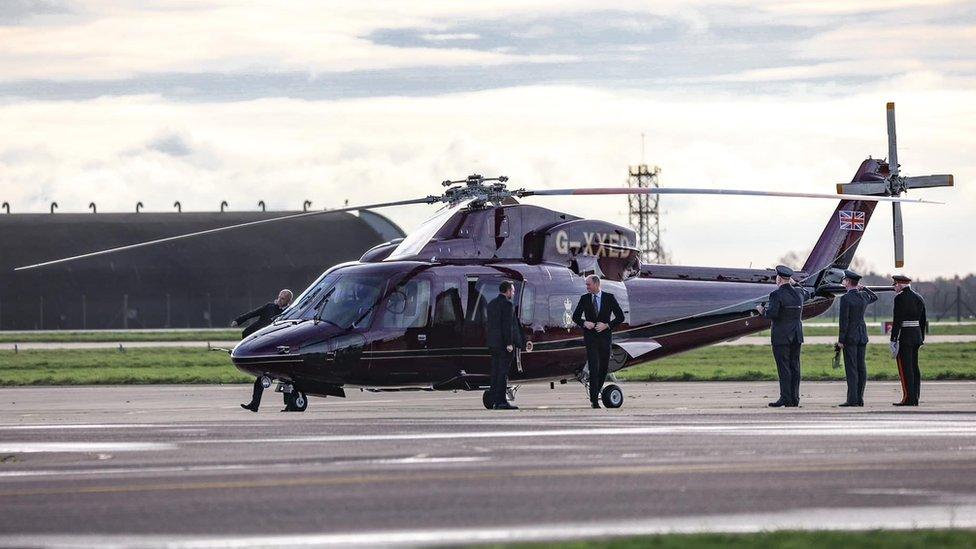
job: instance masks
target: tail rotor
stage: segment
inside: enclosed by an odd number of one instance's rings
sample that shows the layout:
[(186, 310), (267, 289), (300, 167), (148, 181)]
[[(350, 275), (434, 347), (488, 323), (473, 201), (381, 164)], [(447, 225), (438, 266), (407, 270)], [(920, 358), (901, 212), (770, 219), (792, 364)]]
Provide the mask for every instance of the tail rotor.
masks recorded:
[[(898, 158), (895, 116), (895, 106), (893, 102), (887, 102), (886, 111), (888, 143), (888, 153), (887, 164), (888, 174), (883, 181), (873, 181), (857, 182), (837, 185), (838, 193), (872, 195), (899, 196), (906, 192), (910, 189), (953, 186), (953, 176), (948, 174), (940, 174), (924, 176), (904, 177), (900, 175)], [(895, 267), (900, 268), (904, 266), (904, 242), (903, 219), (900, 202), (892, 202), (893, 220), (893, 235)]]

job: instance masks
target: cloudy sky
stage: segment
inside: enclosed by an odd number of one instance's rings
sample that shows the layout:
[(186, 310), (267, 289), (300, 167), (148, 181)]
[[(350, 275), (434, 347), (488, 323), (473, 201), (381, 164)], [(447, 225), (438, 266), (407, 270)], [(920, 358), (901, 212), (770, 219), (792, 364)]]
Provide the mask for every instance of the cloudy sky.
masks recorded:
[[(645, 160), (662, 168), (662, 185), (834, 192), (836, 183), (848, 181), (863, 158), (886, 156), (885, 101), (897, 102), (900, 160), (904, 174), (953, 173), (958, 186), (912, 194), (948, 202), (943, 206), (905, 206), (907, 271), (922, 276), (976, 272), (976, 3), (910, 0), (814, 2), (667, 1), (606, 3), (562, 1), (296, 3), (210, 0), (0, 0), (0, 198), (19, 212), (44, 212), (56, 200), (64, 211), (84, 211), (93, 199), (102, 211), (131, 211), (139, 200), (150, 210), (169, 210), (176, 199), (187, 209), (215, 210), (223, 199), (234, 209), (255, 209), (260, 199), (275, 209), (299, 209), (306, 198), (317, 207), (415, 197), (439, 192), (439, 181), (472, 173), (508, 175), (515, 187), (623, 186), (629, 165)], [(678, 264), (768, 266), (787, 251), (809, 249), (833, 210), (833, 201), (666, 196), (662, 201), (665, 244)], [(890, 209), (883, 206), (869, 228), (859, 254), (882, 273), (893, 270)], [(626, 222), (624, 198), (530, 200), (580, 215)], [(432, 212), (420, 205), (387, 212), (408, 231)]]

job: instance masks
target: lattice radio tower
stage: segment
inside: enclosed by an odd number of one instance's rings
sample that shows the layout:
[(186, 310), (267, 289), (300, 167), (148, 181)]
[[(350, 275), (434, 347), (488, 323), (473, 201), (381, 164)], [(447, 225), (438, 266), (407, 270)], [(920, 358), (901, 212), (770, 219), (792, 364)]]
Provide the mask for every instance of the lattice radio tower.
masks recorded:
[[(661, 242), (660, 222), (659, 195), (655, 194), (628, 195), (628, 224), (637, 232), (638, 246), (642, 249), (641, 262), (647, 264), (665, 264), (671, 262)], [(629, 167), (628, 186), (632, 188), (659, 188), (658, 177), (660, 170), (658, 166), (650, 167), (646, 164), (642, 163), (637, 166)]]

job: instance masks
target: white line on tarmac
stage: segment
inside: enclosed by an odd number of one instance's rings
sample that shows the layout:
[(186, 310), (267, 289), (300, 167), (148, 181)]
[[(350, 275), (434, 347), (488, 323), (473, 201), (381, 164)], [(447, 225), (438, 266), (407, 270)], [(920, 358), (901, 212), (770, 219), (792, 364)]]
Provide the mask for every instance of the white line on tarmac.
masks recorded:
[(330, 547), (464, 545), (480, 543), (513, 543), (544, 542), (667, 534), (716, 533), (749, 533), (786, 530), (835, 530), (858, 531), (881, 529), (895, 530), (960, 528), (976, 528), (976, 505), (930, 505), (926, 506), (804, 509), (777, 512), (679, 517), (593, 523), (562, 523), (527, 526), (505, 526), (481, 528), (427, 529), (352, 533), (243, 536), (81, 535), (17, 535), (0, 537), (0, 547), (42, 546), (55, 548), (98, 547), (108, 548), (125, 547), (137, 548), (162, 547), (177, 549), (201, 549), (206, 548), (239, 549), (261, 547)]
[(178, 447), (174, 444), (164, 443), (99, 442), (5, 442), (0, 444), (0, 453), (43, 453), (66, 452), (116, 452), (174, 450)]
[[(287, 462), (274, 464), (262, 463), (250, 463), (198, 465), (95, 468), (6, 471), (0, 471), (0, 478), (54, 477), (67, 476), (107, 476), (131, 474), (148, 474), (169, 473), (238, 471), (256, 469), (264, 471), (279, 469), (293, 470), (296, 464)], [(415, 465), (472, 463), (490, 461), (490, 457), (473, 456), (434, 457), (415, 456), (403, 458), (384, 458), (311, 463), (302, 463), (303, 466), (314, 465), (339, 467), (369, 465)]]
[(951, 436), (976, 436), (976, 425), (969, 421), (958, 421), (950, 423), (942, 421), (894, 421), (890, 422), (872, 422), (867, 424), (846, 422), (833, 424), (826, 422), (800, 423), (776, 423), (725, 425), (684, 425), (608, 428), (591, 428), (544, 430), (518, 430), (362, 435), (315, 435), (295, 437), (232, 438), (185, 441), (185, 444), (226, 444), (344, 442), (377, 442), (411, 440), (441, 440), (558, 437), (622, 436), (692, 434), (786, 436), (846, 436), (869, 437), (911, 436), (916, 437)]

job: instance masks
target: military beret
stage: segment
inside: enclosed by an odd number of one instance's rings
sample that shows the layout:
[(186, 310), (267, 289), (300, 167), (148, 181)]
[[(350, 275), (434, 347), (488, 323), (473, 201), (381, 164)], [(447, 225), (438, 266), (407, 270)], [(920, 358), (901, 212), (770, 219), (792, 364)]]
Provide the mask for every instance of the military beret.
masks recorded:
[(855, 272), (851, 270), (848, 269), (844, 271), (844, 277), (847, 278), (851, 279), (852, 281), (857, 282), (862, 278), (862, 276)]
[(899, 275), (894, 275), (892, 276), (892, 280), (897, 283), (909, 283), (913, 280), (909, 277), (904, 275), (897, 274)]
[(775, 269), (777, 275), (785, 278), (789, 278), (794, 275), (794, 271), (790, 268), (786, 266), (782, 265), (778, 265)]

